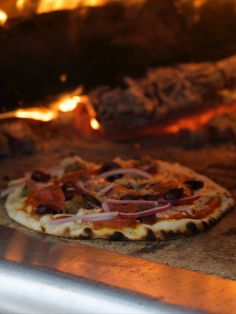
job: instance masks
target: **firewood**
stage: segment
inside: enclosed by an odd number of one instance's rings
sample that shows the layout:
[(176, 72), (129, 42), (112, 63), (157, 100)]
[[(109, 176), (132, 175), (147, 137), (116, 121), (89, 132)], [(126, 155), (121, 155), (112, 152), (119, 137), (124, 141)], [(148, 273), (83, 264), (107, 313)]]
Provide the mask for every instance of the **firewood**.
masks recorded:
[[(236, 28), (236, 13), (234, 0), (209, 0), (202, 3), (201, 7), (194, 7), (195, 0), (148, 0), (143, 2), (130, 5), (124, 5), (114, 1), (102, 7), (81, 8), (70, 11), (62, 11), (13, 19), (9, 19), (5, 26), (0, 28), (0, 111), (10, 110), (29, 102), (41, 99), (46, 95), (69, 89), (82, 84), (87, 92), (92, 87), (104, 84), (116, 84), (121, 83), (121, 78), (128, 75), (134, 77), (143, 76), (148, 66), (172, 65), (177, 62), (216, 60), (233, 54), (236, 50), (235, 32)], [(68, 78), (66, 82), (60, 81), (60, 77), (64, 72)], [(126, 4), (130, 1), (122, 1)]]
[(105, 129), (110, 132), (122, 132), (147, 127), (158, 122), (167, 120), (185, 114), (219, 104), (222, 100), (221, 93), (223, 89), (229, 89), (236, 86), (236, 55), (214, 63), (212, 62), (179, 65), (172, 67), (162, 67), (149, 70), (144, 78), (135, 80), (136, 79), (126, 78), (126, 87), (108, 88), (99, 88), (94, 90), (90, 95), (91, 100), (97, 114), (97, 118)]

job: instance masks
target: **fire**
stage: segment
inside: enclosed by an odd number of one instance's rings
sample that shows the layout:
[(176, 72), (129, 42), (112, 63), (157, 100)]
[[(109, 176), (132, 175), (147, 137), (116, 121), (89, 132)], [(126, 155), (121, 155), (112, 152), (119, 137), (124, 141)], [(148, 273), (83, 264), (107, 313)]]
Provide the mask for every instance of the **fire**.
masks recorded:
[(206, 1), (207, 0), (193, 0), (193, 6), (197, 9), (202, 7)]
[(164, 133), (176, 133), (180, 131), (182, 129), (188, 129), (194, 131), (198, 129), (207, 123), (213, 118), (226, 112), (236, 112), (236, 104), (229, 106), (220, 106), (216, 108), (210, 109), (208, 111), (192, 116), (186, 117), (179, 119), (177, 123), (170, 125), (164, 128)]
[(57, 116), (56, 112), (50, 111), (41, 111), (38, 109), (32, 109), (30, 110), (17, 110), (15, 113), (15, 117), (27, 119), (39, 120), (45, 122), (51, 121), (52, 120), (56, 118)]
[[(27, 12), (40, 14), (54, 11), (63, 10), (71, 10), (75, 9), (79, 7), (93, 7), (102, 6), (110, 3), (112, 1), (110, 0), (15, 0), (16, 2), (16, 7), (18, 11), (22, 13), (22, 12), (27, 14)], [(118, 0), (121, 2), (125, 5), (128, 3), (130, 4), (137, 3), (142, 3), (146, 0)]]
[[(71, 95), (63, 95), (57, 100), (51, 103), (47, 108), (43, 107), (20, 109), (12, 112), (8, 112), (0, 114), (0, 119), (18, 118), (25, 119), (29, 119), (36, 120), (44, 122), (48, 122), (55, 119), (59, 117), (60, 113), (65, 113), (74, 111), (79, 105), (86, 111), (89, 118), (87, 124), (94, 130), (100, 129), (100, 123), (96, 120), (95, 116), (95, 112), (90, 102), (88, 97), (84, 95), (74, 95), (82, 90), (79, 88), (74, 91)], [(84, 123), (84, 121), (81, 122)]]
[(154, 126), (141, 131), (136, 134), (133, 134), (133, 136), (141, 135), (150, 136), (155, 135), (172, 134), (176, 134), (183, 129), (187, 129), (191, 131), (196, 131), (208, 123), (213, 118), (221, 115), (228, 112), (236, 112), (236, 103), (230, 105), (222, 105), (215, 108), (209, 109), (206, 111), (201, 113), (190, 115), (180, 118), (175, 122), (170, 123), (161, 122)]
[(79, 96), (73, 96), (73, 97), (65, 99), (65, 100), (59, 103), (58, 108), (61, 112), (67, 112), (75, 110), (79, 102), (81, 102), (81, 97)]
[(8, 17), (6, 13), (6, 12), (0, 9), (0, 26), (3, 26), (7, 21)]
[(19, 11), (22, 11), (24, 7), (25, 3), (25, 0), (17, 0), (16, 2), (16, 6)]
[(90, 125), (92, 129), (97, 130), (100, 128), (100, 125), (96, 118), (92, 118), (90, 121)]
[(58, 10), (70, 9), (74, 9), (79, 6), (81, 5), (86, 6), (99, 6), (104, 5), (104, 4), (109, 1), (103, 0), (56, 0), (58, 1), (52, 0), (40, 0), (39, 4), (37, 8), (37, 12), (38, 14)]

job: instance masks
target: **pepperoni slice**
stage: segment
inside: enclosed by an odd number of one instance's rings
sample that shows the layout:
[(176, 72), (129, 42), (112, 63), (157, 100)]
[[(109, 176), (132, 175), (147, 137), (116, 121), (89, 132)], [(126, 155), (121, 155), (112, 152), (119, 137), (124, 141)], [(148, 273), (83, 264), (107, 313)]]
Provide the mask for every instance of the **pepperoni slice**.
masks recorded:
[(123, 219), (116, 219), (111, 221), (99, 222), (94, 222), (93, 224), (93, 228), (96, 229), (106, 228), (115, 229), (121, 229), (126, 227), (135, 228), (137, 225), (138, 224), (135, 219), (125, 219), (121, 218)]
[(41, 204), (45, 204), (56, 207), (62, 210), (64, 209), (65, 199), (64, 194), (59, 185), (53, 185), (41, 189), (34, 192), (30, 195), (27, 201), (27, 202), (35, 208), (39, 205)]
[(83, 181), (88, 181), (91, 176), (91, 175), (88, 171), (84, 170), (80, 170), (80, 171), (69, 172), (69, 173), (64, 174), (60, 181), (63, 183), (68, 182), (72, 182), (80, 180)]

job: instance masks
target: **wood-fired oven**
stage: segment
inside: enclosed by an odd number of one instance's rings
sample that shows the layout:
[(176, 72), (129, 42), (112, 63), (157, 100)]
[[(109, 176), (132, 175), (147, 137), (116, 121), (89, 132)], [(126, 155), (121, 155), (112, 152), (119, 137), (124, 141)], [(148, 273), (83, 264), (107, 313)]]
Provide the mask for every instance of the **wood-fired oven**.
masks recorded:
[[(136, 158), (146, 155), (169, 161), (177, 161), (209, 177), (226, 188), (236, 197), (236, 2), (232, 0), (10, 0), (0, 0), (0, 187), (4, 188), (9, 180), (22, 175), (33, 168), (51, 166), (62, 158), (70, 155), (77, 154), (89, 160), (102, 161), (118, 156), (126, 158)], [(128, 243), (97, 240), (93, 241), (66, 241), (34, 234), (12, 222), (6, 215), (1, 201), (0, 210), (0, 308), (0, 312), (19, 313), (45, 312), (76, 313), (178, 313), (195, 311), (218, 313), (234, 313), (236, 306), (236, 215), (234, 210), (209, 231), (190, 238), (180, 238), (164, 241)]]

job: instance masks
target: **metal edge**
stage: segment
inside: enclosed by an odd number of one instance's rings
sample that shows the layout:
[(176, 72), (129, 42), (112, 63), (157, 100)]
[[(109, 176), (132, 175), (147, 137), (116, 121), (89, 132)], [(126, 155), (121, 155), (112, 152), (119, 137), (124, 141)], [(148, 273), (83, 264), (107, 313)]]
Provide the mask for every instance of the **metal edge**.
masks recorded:
[(8, 227), (0, 226), (0, 258), (6, 261), (13, 262), (32, 267), (42, 268), (46, 271), (52, 272), (56, 271), (68, 276), (82, 278), (97, 283), (104, 284), (110, 287), (121, 289), (125, 293), (131, 293), (139, 295), (140, 300), (150, 298), (161, 304), (167, 304), (204, 312), (217, 313), (234, 313), (236, 306), (236, 282), (216, 277), (164, 265), (145, 260), (124, 255), (105, 250), (66, 241), (59, 240), (46, 236), (36, 237), (31, 233), (18, 231)]

